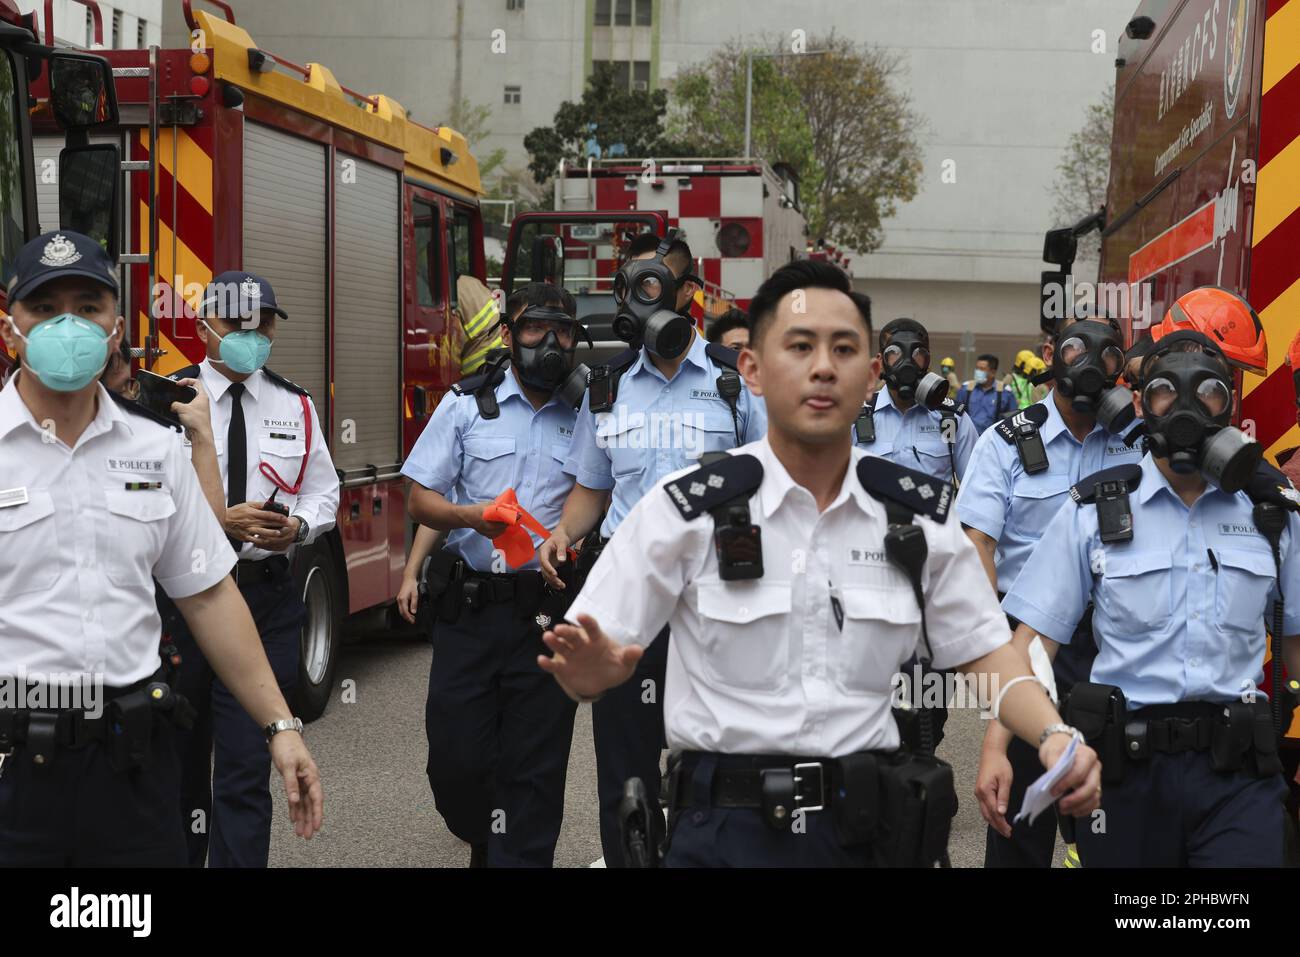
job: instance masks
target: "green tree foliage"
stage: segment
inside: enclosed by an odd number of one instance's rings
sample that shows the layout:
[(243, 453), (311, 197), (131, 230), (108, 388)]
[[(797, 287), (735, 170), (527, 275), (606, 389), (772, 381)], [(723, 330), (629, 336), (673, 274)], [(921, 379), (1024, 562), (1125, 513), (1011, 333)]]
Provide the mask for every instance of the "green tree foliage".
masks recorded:
[[(836, 35), (809, 38), (796, 52), (787, 41), (770, 41), (753, 51), (781, 56), (753, 60), (752, 152), (770, 163), (787, 162), (800, 177), (802, 197), (811, 235), (866, 254), (878, 248), (883, 240), (882, 222), (917, 193), (922, 166), (918, 139), (924, 124), (900, 86), (902, 64), (898, 54), (857, 44)], [(675, 85), (670, 134), (711, 154), (738, 155), (743, 149), (746, 47), (734, 39), (706, 60), (679, 72)]]
[(668, 107), (667, 91), (630, 91), (621, 87), (610, 69), (597, 63), (580, 102), (564, 101), (557, 111), (551, 126), (534, 128), (523, 140), (530, 157), (529, 169), (538, 184), (547, 184), (556, 174), (560, 160), (577, 161), (586, 156), (586, 143), (593, 137), (604, 151), (614, 144), (623, 144), (629, 157), (650, 157), (664, 152), (663, 123)]

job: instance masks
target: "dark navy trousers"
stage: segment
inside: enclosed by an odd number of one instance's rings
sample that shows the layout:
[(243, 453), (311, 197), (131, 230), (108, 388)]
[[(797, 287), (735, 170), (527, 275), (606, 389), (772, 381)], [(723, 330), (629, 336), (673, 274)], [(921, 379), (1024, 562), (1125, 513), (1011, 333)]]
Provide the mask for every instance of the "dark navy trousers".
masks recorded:
[(456, 622), (435, 621), (432, 636), (433, 651), (426, 707), (427, 773), (437, 809), (454, 835), (473, 845), (487, 844), (487, 865), (551, 867), (562, 822), (567, 770), (576, 705), (537, 664), (537, 655), (550, 654), (541, 640), (541, 628), (509, 603), (488, 604), (478, 610), (463, 607)]
[(1176, 754), (1154, 753), (1147, 762), (1127, 762), (1122, 783), (1103, 785), (1101, 813), (1077, 822), (1077, 846), (1083, 867), (1282, 867), (1284, 847), (1284, 814), (1287, 788), (1280, 774), (1258, 779), (1245, 772), (1215, 772), (1208, 752), (1185, 752)]
[[(272, 814), (270, 754), (264, 732), (214, 674), (182, 619), (165, 617), (165, 626), (183, 657), (177, 689), (193, 703), (197, 713), (192, 731), (177, 734), (182, 769), (181, 806), (190, 866), (203, 867), (205, 856), (210, 867), (266, 867), (268, 863)], [(239, 588), (251, 611), (273, 672), (286, 701), (291, 699), (298, 677), (301, 631), (306, 612), (292, 575), (286, 570), (274, 582), (243, 584)]]
[(0, 778), (0, 867), (184, 867), (186, 853), (176, 801), (180, 786), (173, 727), (164, 720), (154, 720), (148, 767), (115, 772), (104, 747), (96, 743), (74, 750), (60, 747), (51, 763), (39, 767), (21, 747), (8, 758)]
[(625, 867), (618, 815), (626, 780), (637, 776), (643, 781), (648, 797), (658, 799), (661, 782), (660, 755), (665, 746), (663, 699), (670, 630), (665, 626), (646, 649), (632, 677), (609, 692), (592, 706), (593, 733), (597, 767), (600, 831), (603, 855), (607, 867)]

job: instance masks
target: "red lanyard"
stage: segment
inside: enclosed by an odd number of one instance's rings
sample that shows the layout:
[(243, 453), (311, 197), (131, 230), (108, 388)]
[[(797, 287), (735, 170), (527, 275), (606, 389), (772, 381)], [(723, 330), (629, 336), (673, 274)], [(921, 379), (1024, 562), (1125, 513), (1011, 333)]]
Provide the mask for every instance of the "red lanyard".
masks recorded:
[(299, 396), (302, 404), (305, 434), (305, 448), (300, 470), (296, 482), (291, 486), (283, 480), (273, 467), (264, 461), (259, 463), (259, 471), (279, 489), (290, 495), (297, 495), (302, 486), (309, 459), (313, 435), (312, 428), (312, 419), (307, 397)]

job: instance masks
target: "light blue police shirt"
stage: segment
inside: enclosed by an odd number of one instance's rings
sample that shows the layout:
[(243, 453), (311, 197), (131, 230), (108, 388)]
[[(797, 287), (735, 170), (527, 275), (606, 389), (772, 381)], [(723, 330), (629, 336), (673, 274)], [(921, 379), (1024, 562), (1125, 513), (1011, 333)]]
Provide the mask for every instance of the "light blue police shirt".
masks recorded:
[(611, 536), (630, 510), (664, 476), (696, 464), (703, 452), (723, 451), (761, 439), (766, 433), (766, 408), (744, 387), (737, 399), (740, 441), (729, 406), (718, 392), (717, 380), (723, 371), (706, 356), (707, 340), (695, 333), (691, 346), (670, 382), (649, 359), (644, 349), (621, 376), (611, 411), (594, 415), (590, 410), (590, 392), (583, 398), (565, 471), (588, 489), (613, 490), (609, 509), (600, 530), (603, 537)]
[(956, 418), (955, 444), (948, 443), (943, 428), (943, 418), (939, 412), (915, 404), (904, 412), (897, 407), (888, 388), (882, 388), (877, 396), (873, 418), (875, 429), (875, 442), (857, 445), (870, 454), (887, 459), (899, 465), (926, 473), (942, 481), (953, 482), (953, 461), (955, 460), (958, 481), (965, 477), (968, 462), (979, 435), (969, 415), (964, 414)]
[[(1131, 543), (1101, 544), (1096, 506), (1066, 503), (1050, 524), (1002, 605), (1005, 611), (1054, 641), (1069, 642), (1090, 598), (1095, 604), (1092, 627), (1100, 649), (1091, 671), (1091, 681), (1121, 687), (1131, 708), (1188, 701), (1237, 701), (1260, 681), (1266, 644), (1265, 623), (1276, 595), (1275, 566), (1269, 544), (1256, 528), (1246, 493), (1228, 494), (1212, 486), (1188, 509), (1149, 456), (1142, 458), (1142, 484), (1129, 494), (1134, 526)], [(1294, 551), (1300, 519), (1291, 513), (1281, 539), (1283, 594), (1300, 597), (1300, 561)], [(1300, 600), (1287, 603), (1283, 634), (1300, 634)]]
[[(500, 415), (492, 420), (482, 419), (475, 396), (447, 393), (439, 403), (402, 468), (402, 474), (455, 503), (490, 502), (507, 489), (514, 487), (519, 504), (548, 529), (555, 528), (574, 480), (562, 470), (573, 436), (576, 411), (555, 397), (537, 411), (520, 389), (512, 368), (507, 368), (503, 381), (495, 388)], [(464, 528), (449, 532), (445, 547), (459, 555), (475, 570), (491, 572), (493, 542), (472, 529)], [(521, 568), (538, 568), (536, 556)]]
[(999, 592), (1007, 592), (1046, 527), (1067, 497), (1068, 489), (1082, 478), (1102, 469), (1141, 460), (1140, 442), (1129, 448), (1121, 436), (1110, 433), (1098, 423), (1081, 444), (1068, 429), (1054, 401), (1054, 389), (1042, 402), (1049, 414), (1039, 431), (1049, 460), (1048, 470), (1032, 475), (1023, 472), (1016, 443), (1007, 443), (994, 427), (979, 436), (970, 458), (955, 505), (960, 522), (998, 541), (995, 557)]

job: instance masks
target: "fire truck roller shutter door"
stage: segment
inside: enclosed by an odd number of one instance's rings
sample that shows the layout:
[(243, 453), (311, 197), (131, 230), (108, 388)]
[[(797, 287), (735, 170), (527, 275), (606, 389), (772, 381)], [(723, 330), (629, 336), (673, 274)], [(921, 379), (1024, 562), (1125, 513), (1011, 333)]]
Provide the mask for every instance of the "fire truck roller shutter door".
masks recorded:
[(276, 337), (268, 366), (313, 394), (321, 419), (328, 419), (326, 296), (326, 147), (246, 120), (244, 142), (244, 185), (243, 268), (266, 278), (275, 289), (278, 302), (290, 318), (277, 324)]
[[(400, 261), (400, 186), (397, 173), (367, 161), (337, 153), (336, 183), (344, 184), (336, 188), (334, 347), (334, 444), (336, 466), (345, 470), (371, 464), (382, 466), (400, 462)], [(355, 181), (341, 179), (343, 163), (355, 164)], [(342, 442), (344, 428), (353, 433)]]

